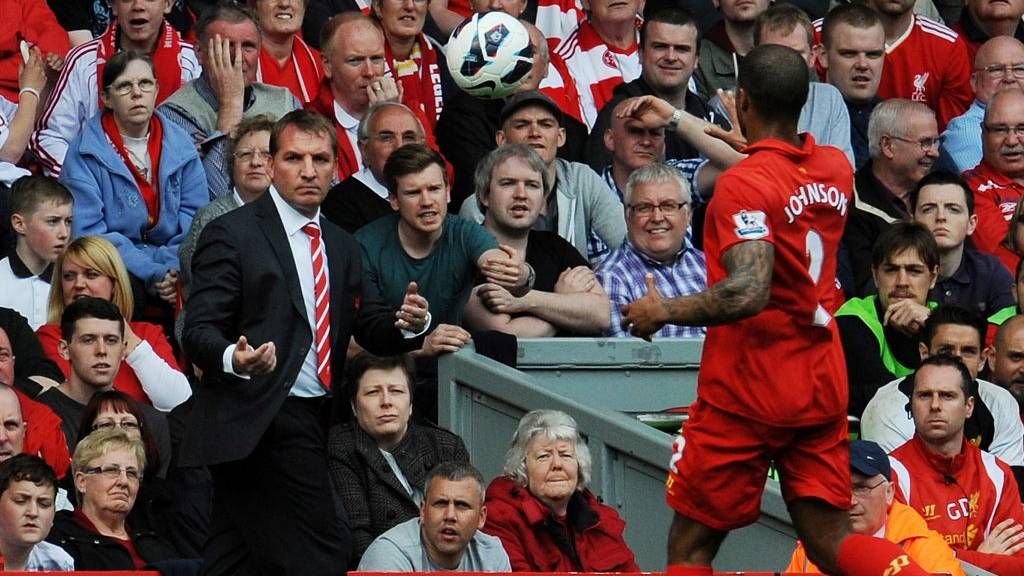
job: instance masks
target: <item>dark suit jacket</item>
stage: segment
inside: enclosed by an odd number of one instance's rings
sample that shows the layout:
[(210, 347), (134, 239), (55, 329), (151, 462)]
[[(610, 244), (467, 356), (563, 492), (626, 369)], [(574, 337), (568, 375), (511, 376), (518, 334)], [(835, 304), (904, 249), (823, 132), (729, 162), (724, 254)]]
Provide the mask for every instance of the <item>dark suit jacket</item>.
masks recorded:
[[(191, 420), (182, 448), (181, 466), (208, 465), (241, 460), (250, 454), (279, 411), (301, 367), (312, 340), (293, 257), (276, 206), (268, 192), (255, 201), (209, 223), (201, 234), (193, 259), (193, 286), (189, 300), (183, 343), (188, 356), (203, 372), (203, 379), (195, 397)], [(359, 246), (350, 235), (321, 217), (321, 227), (329, 268), (332, 368), (336, 386), (341, 386), (347, 345), (351, 335), (372, 353), (395, 353), (420, 346), (421, 338), (405, 339), (394, 325), (394, 310), (384, 305), (371, 286), (363, 286)], [(222, 359), (225, 349), (244, 334), (253, 348), (269, 341), (275, 342), (277, 363), (275, 371), (246, 380), (224, 373)]]
[[(378, 536), (394, 526), (419, 514), (419, 509), (390, 468), (373, 439), (354, 422), (348, 422), (331, 428), (328, 442), (329, 468), (332, 483), (348, 515), (353, 534), (354, 546), (350, 565), (356, 565), (370, 543)], [(423, 483), (429, 471), (438, 464), (449, 461), (470, 462), (470, 457), (461, 439), (451, 432), (434, 426), (410, 422), (405, 436), (391, 452), (410, 485), (415, 489), (423, 490)]]

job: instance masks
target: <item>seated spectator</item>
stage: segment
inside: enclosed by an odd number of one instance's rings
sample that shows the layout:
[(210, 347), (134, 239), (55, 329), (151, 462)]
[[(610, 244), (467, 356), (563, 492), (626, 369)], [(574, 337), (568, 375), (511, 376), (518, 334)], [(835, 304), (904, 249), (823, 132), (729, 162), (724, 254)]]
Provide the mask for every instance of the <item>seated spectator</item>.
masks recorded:
[[(59, 23), (67, 32), (73, 46), (77, 46), (102, 35), (114, 16), (112, 6), (115, 2), (88, 0), (46, 0)], [(195, 35), (193, 27), (196, 15), (203, 13), (205, 9), (217, 2), (217, 0), (173, 0), (170, 4), (170, 10), (166, 17), (168, 22), (189, 42), (195, 42)]]
[(932, 232), (939, 250), (940, 262), (938, 279), (928, 298), (940, 304), (955, 304), (980, 312), (987, 317), (1014, 303), (1013, 279), (997, 257), (987, 254), (982, 254), (966, 246), (966, 241), (976, 230), (977, 218), (974, 213), (975, 203), (973, 193), (959, 177), (947, 172), (935, 172), (924, 177), (910, 195), (910, 205), (914, 220), (922, 224)]
[(996, 250), (996, 255), (1008, 270), (1019, 271), (1019, 265), (1024, 252), (1024, 195), (1018, 202), (1010, 219), (1006, 234)]
[(201, 69), (192, 46), (181, 41), (178, 32), (164, 19), (168, 1), (147, 2), (136, 7), (127, 0), (116, 0), (110, 3), (114, 19), (100, 37), (72, 49), (67, 56), (67, 61), (32, 135), (31, 146), (46, 174), (56, 176), (60, 174), (70, 143), (92, 117), (97, 115), (106, 86), (103, 82), (109, 62), (120, 51), (136, 51), (148, 55), (155, 66), (156, 75), (152, 99), (158, 104), (164, 101), (184, 84), (200, 75)]
[(257, 82), (286, 88), (304, 105), (314, 100), (324, 74), (320, 53), (305, 42), (301, 34), (306, 10), (306, 0), (248, 0), (256, 15), (260, 26), (261, 46), (256, 77)]
[(879, 294), (860, 298), (850, 298), (835, 314), (846, 360), (849, 388), (849, 414), (859, 417), (867, 403), (880, 387), (896, 378), (910, 375), (919, 364), (918, 337), (931, 311), (926, 297), (937, 279), (939, 261), (938, 248), (932, 235), (924, 226), (916, 223), (898, 222), (884, 231), (875, 244), (872, 254), (872, 272)]
[(4, 383), (16, 385), (26, 393), (34, 396), (46, 387), (54, 386), (65, 380), (65, 376), (57, 364), (43, 349), (38, 338), (24, 317), (15, 311), (5, 307), (0, 307), (0, 329), (8, 339), (12, 357), (17, 359), (12, 378), (17, 378), (16, 382), (9, 380)]
[(649, 164), (665, 162), (666, 138), (665, 128), (648, 128), (642, 125), (641, 121), (631, 116), (621, 116), (622, 111), (632, 103), (628, 100), (620, 100), (611, 112), (608, 127), (601, 133), (603, 145), (610, 163), (603, 168), (602, 176), (609, 188), (615, 191), (620, 201), (623, 201), (624, 191), (628, 178), (636, 170)]
[[(69, 364), (70, 373), (67, 381), (59, 386), (48, 389), (37, 397), (38, 401), (50, 407), (61, 417), (63, 431), (68, 445), (73, 451), (81, 437), (80, 432), (84, 425), (88, 431), (88, 424), (83, 424), (89, 403), (97, 393), (111, 391), (119, 366), (118, 360), (125, 354), (124, 322), (117, 309), (112, 303), (96, 298), (83, 298), (69, 305), (62, 316), (60, 354)], [(145, 415), (146, 426), (154, 430), (154, 437), (159, 438), (166, 459), (170, 452), (169, 432), (163, 415), (148, 405), (140, 408)], [(97, 342), (101, 338), (105, 340), (102, 344)]]
[(425, 2), (414, 2), (410, 5), (403, 0), (372, 0), (371, 10), (385, 37), (385, 74), (401, 84), (401, 102), (419, 115), (430, 140), (433, 141), (434, 128), (444, 105), (444, 89), (449, 73), (442, 51), (434, 47), (423, 31), (429, 4)]
[(1024, 135), (1024, 94), (1019, 90), (1004, 90), (992, 95), (986, 108), (982, 128), (982, 160), (976, 167), (964, 173), (963, 177), (974, 194), (978, 226), (972, 240), (979, 252), (993, 254), (1008, 263), (1016, 259), (1016, 255), (1004, 255), (1000, 244), (1010, 231), (1009, 222), (1018, 203), (1024, 194), (1024, 157), (1021, 153), (1024, 145), (1021, 140)]
[[(20, 46), (22, 42), (38, 49), (37, 57), (58, 73), (70, 48), (69, 36), (61, 27), (45, 0), (9, 0), (0, 4), (0, 97), (18, 104), (21, 94), (18, 90), (25, 87), (19, 81), (21, 67), (24, 62)], [(33, 106), (38, 103), (40, 94), (36, 93)]]
[[(930, 573), (940, 573), (956, 576), (963, 576), (964, 572), (953, 551), (937, 532), (929, 529), (926, 522), (916, 510), (894, 499), (895, 491), (888, 456), (875, 442), (857, 440), (850, 443), (850, 460), (852, 487), (852, 494), (849, 525), (851, 533), (882, 537), (901, 546), (914, 562)], [(799, 541), (785, 572), (802, 573), (821, 573), (820, 569), (809, 561), (802, 543)]]
[[(572, 417), (562, 412), (551, 410), (536, 410), (526, 414), (520, 421), (507, 451), (502, 475), (492, 481), (487, 490), (488, 514), (484, 531), (500, 538), (509, 557), (513, 571), (546, 572), (634, 572), (639, 571), (632, 552), (623, 538), (625, 524), (614, 509), (600, 502), (587, 488), (591, 473), (591, 455)], [(573, 542), (572, 550), (565, 546), (564, 542)]]
[[(977, 394), (970, 373), (959, 359), (943, 354), (926, 358), (915, 375), (910, 407), (916, 428), (913, 438), (889, 454), (892, 468), (898, 481), (897, 500), (922, 511), (929, 528), (938, 532), (956, 552), (958, 558), (996, 574), (1019, 574), (1024, 568), (1024, 548), (1006, 539), (1019, 530), (1024, 518), (1018, 487), (1007, 464), (968, 442), (964, 432), (964, 422), (972, 412)], [(939, 514), (929, 507), (941, 503)]]
[[(29, 50), (29, 57), (22, 67), (17, 79), (20, 91), (15, 102), (0, 95), (0, 184), (10, 187), (17, 179), (30, 174), (26, 169), (16, 165), (22, 162), (32, 134), (41, 100), (47, 87), (46, 65), (38, 48), (34, 47)], [(0, 245), (0, 250), (7, 247)]]
[(180, 343), (186, 315), (184, 304), (187, 300), (192, 281), (191, 272), (192, 257), (201, 233), (207, 224), (218, 217), (259, 198), (270, 186), (269, 166), (270, 154), (269, 142), (274, 122), (264, 115), (256, 115), (240, 121), (227, 147), (227, 156), (231, 161), (230, 181), (232, 192), (214, 200), (197, 211), (187, 235), (178, 252), (181, 265), (179, 277), (183, 304), (175, 319), (175, 336)]
[(432, 469), (424, 481), (423, 498), (419, 515), (395, 526), (376, 538), (366, 551), (358, 566), (358, 571), (393, 572), (439, 572), (443, 571), (474, 572), (511, 572), (509, 560), (500, 539), (481, 532), (486, 519), (486, 507), (484, 503), (484, 481), (482, 475), (468, 463), (444, 462)]
[(1014, 397), (1017, 402), (1019, 413), (1024, 413), (1024, 315), (1013, 315), (1000, 324), (995, 336), (992, 351), (988, 359), (991, 379), (994, 384), (1006, 390)]
[[(1011, 394), (997, 384), (977, 378), (978, 373), (984, 366), (988, 353), (982, 344), (982, 322), (976, 312), (954, 305), (942, 305), (934, 311), (925, 324), (919, 349), (921, 361), (936, 354), (947, 354), (959, 358), (975, 380), (978, 391), (974, 410), (965, 423), (965, 434), (970, 442), (1000, 458), (1016, 470), (1024, 470), (1024, 426), (1021, 422), (1017, 405)], [(913, 417), (908, 407), (913, 389), (913, 374), (904, 378), (899, 378), (881, 387), (869, 401), (861, 417), (860, 432), (863, 439), (874, 441), (887, 451), (893, 450), (912, 438), (914, 431)]]
[(466, 324), (476, 330), (498, 330), (524, 337), (553, 336), (559, 334), (598, 335), (608, 328), (608, 298), (596, 277), (573, 246), (553, 232), (534, 230), (533, 226), (540, 214), (545, 193), (550, 183), (545, 164), (538, 154), (524, 144), (506, 144), (486, 156), (477, 169), (477, 198), (485, 215), (484, 227), (493, 234), (500, 244), (509, 246), (522, 256), (535, 273), (531, 289), (521, 296), (514, 296), (505, 288), (495, 283), (487, 282), (475, 288), (466, 306)]
[(66, 380), (71, 373), (68, 359), (59, 353), (61, 339), (67, 339), (68, 335), (62, 335), (61, 321), (65, 308), (80, 298), (93, 297), (113, 302), (121, 316), (125, 319), (125, 339), (126, 351), (113, 382), (115, 388), (128, 394), (138, 402), (154, 406), (157, 410), (168, 412), (191, 396), (191, 389), (184, 375), (179, 369), (169, 342), (162, 329), (154, 324), (132, 321), (133, 298), (127, 273), (115, 248), (104, 239), (96, 236), (84, 236), (71, 243), (54, 268), (54, 276), (60, 280), (53, 284), (49, 303), (49, 323), (40, 328), (37, 334), (46, 354), (58, 364)]
[(243, 118), (264, 114), (275, 120), (302, 105), (286, 88), (267, 85), (256, 81), (260, 44), (260, 31), (254, 14), (247, 8), (234, 2), (219, 2), (204, 12), (196, 25), (198, 58), (203, 67), (203, 74), (180, 88), (160, 106), (160, 111), (171, 122), (185, 129), (200, 152), (208, 186), (209, 198), (214, 199), (230, 192), (228, 159), (224, 153), (228, 139)]
[(754, 46), (754, 30), (757, 17), (767, 9), (770, 3), (768, 0), (756, 0), (752, 2), (741, 2), (737, 0), (713, 0), (714, 8), (722, 13), (722, 19), (709, 28), (700, 40), (698, 65), (695, 73), (697, 92), (708, 100), (716, 95), (717, 90), (730, 91), (735, 90), (739, 63)]
[(81, 414), (79, 426), (75, 437), (80, 440), (97, 430), (114, 428), (122, 430), (132, 437), (142, 441), (146, 452), (146, 465), (144, 474), (147, 479), (164, 478), (169, 470), (171, 449), (169, 432), (166, 419), (141, 405), (125, 393), (115, 390), (109, 389), (95, 392), (92, 396)]
[[(495, 136), (498, 146), (508, 143), (526, 144), (534, 148), (545, 162), (551, 183), (545, 197), (541, 215), (534, 227), (541, 230), (553, 231), (576, 247), (591, 264), (595, 264), (623, 242), (625, 231), (620, 202), (596, 173), (584, 164), (563, 160), (557, 157), (557, 151), (566, 139), (562, 112), (551, 98), (538, 91), (517, 93), (509, 99), (501, 111), (499, 122), (501, 128)], [(482, 223), (483, 217), (475, 198), (470, 197), (462, 204), (459, 215)]]
[(881, 102), (873, 110), (868, 128), (869, 161), (855, 173), (856, 198), (850, 211), (842, 242), (849, 255), (853, 270), (853, 287), (844, 287), (849, 295), (866, 296), (874, 293), (876, 289), (872, 282), (872, 249), (877, 239), (894, 221), (911, 219), (910, 194), (920, 180), (930, 172), (937, 156), (938, 132), (934, 114), (922, 103), (899, 99)]
[(17, 237), (15, 250), (0, 262), (0, 286), (4, 286), (4, 290), (0, 291), (0, 305), (14, 309), (28, 319), (30, 326), (34, 331), (46, 322), (46, 304), (50, 290), (53, 264), (62, 253), (69, 240), (72, 222), (73, 197), (69, 191), (55, 180), (44, 176), (27, 176), (17, 180), (10, 193), (11, 225)]
[(16, 359), (12, 352), (12, 347), (6, 331), (0, 327), (0, 422), (10, 423), (10, 427), (4, 424), (6, 439), (0, 437), (0, 461), (14, 454), (22, 452), (42, 457), (59, 477), (64, 477), (70, 465), (70, 454), (65, 436), (62, 430), (62, 419), (51, 409), (16, 387), (19, 383), (23, 389), (25, 385), (15, 379), (15, 369)]
[(73, 512), (64, 510), (57, 514), (55, 524), (47, 540), (65, 549), (74, 559), (76, 570), (140, 570), (149, 563), (176, 558), (178, 554), (170, 545), (147, 527), (135, 525), (127, 521), (135, 504), (146, 463), (146, 454), (142, 441), (131, 437), (124, 430), (112, 429), (93, 432), (79, 443), (74, 453), (73, 462), (74, 482), (79, 508)]
[(972, 62), (984, 43), (993, 38), (1000, 37), (1015, 38), (1019, 40), (1024, 37), (1024, 28), (1021, 24), (1021, 19), (1024, 14), (1024, 4), (1017, 2), (993, 2), (986, 0), (965, 0), (959, 18), (955, 23), (951, 22), (951, 28), (963, 38), (968, 48), (968, 52)]
[(75, 567), (73, 558), (62, 548), (44, 540), (49, 534), (53, 526), (58, 488), (55, 472), (41, 458), (25, 454), (20, 454), (0, 462), (0, 549), (3, 571), (73, 571)]
[(184, 131), (154, 112), (156, 83), (153, 61), (143, 54), (128, 51), (118, 53), (106, 63), (102, 80), (105, 111), (87, 121), (83, 132), (70, 143), (61, 180), (76, 197), (73, 236), (101, 235), (116, 246), (130, 274), (136, 302), (162, 302), (171, 307), (175, 304), (179, 268), (178, 249), (197, 209), (208, 202), (202, 166), (194, 149), (186, 145), (188, 138)]
[[(633, 172), (625, 187), (627, 241), (600, 264), (596, 272), (610, 299), (611, 321), (605, 335), (619, 337), (632, 337), (622, 324), (621, 307), (639, 299), (655, 286), (664, 298), (673, 298), (703, 292), (707, 286), (706, 261), (703, 252), (687, 244), (686, 235), (692, 212), (692, 200), (688, 184), (675, 169), (656, 163)], [(705, 327), (667, 324), (655, 333), (655, 337), (704, 337)]]
[(997, 36), (981, 46), (974, 58), (974, 70), (971, 76), (971, 84), (976, 98), (966, 112), (950, 121), (943, 135), (938, 166), (942, 169), (960, 174), (977, 166), (982, 159), (982, 132), (977, 129), (983, 121), (987, 104), (995, 92), (1005, 89), (1024, 89), (1024, 46), (1019, 39), (1007, 36)]
[(350, 565), (355, 566), (372, 541), (381, 534), (403, 521), (416, 517), (424, 504), (423, 488), (428, 472), (442, 461), (469, 462), (469, 455), (460, 438), (447, 430), (410, 421), (415, 390), (414, 362), (408, 356), (378, 357), (363, 352), (352, 360), (348, 367), (349, 385), (345, 388), (355, 420), (334, 426), (329, 432), (328, 451), (330, 477), (349, 520), (353, 537)]
[(332, 188), (321, 205), (321, 209), (326, 217), (353, 235), (361, 227), (381, 217), (392, 214), (388, 189), (385, 183), (384, 166), (393, 151), (406, 144), (425, 144), (425, 132), (419, 119), (405, 104), (387, 100), (377, 102), (370, 106), (359, 122), (358, 135), (358, 145), (361, 155), (362, 168)]

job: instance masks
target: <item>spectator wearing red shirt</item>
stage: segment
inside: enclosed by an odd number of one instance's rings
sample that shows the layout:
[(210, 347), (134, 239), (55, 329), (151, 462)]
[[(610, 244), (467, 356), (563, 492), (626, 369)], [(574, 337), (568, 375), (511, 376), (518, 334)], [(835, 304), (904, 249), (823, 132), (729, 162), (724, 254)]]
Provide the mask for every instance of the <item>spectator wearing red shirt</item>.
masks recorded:
[(19, 69), (23, 62), (20, 46), (22, 41), (39, 48), (42, 55), (58, 72), (70, 47), (68, 35), (60, 26), (56, 18), (44, 0), (6, 0), (0, 3), (0, 96), (14, 102), (19, 102)]
[(304, 105), (314, 100), (324, 75), (320, 53), (305, 42), (301, 36), (306, 0), (249, 0), (260, 24), (261, 42), (256, 80), (263, 83), (286, 88)]

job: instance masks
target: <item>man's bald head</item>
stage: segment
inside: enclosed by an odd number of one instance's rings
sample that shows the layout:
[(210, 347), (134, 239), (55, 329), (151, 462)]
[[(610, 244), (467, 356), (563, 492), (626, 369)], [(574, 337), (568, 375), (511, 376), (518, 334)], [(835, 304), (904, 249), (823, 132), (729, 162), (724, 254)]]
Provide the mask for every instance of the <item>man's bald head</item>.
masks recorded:
[(1010, 391), (1021, 405), (1024, 406), (1024, 315), (1017, 315), (1010, 318), (999, 327), (995, 339), (995, 350), (990, 358), (991, 378), (994, 383)]
[(997, 36), (984, 43), (979, 49), (975, 57), (974, 68), (971, 78), (972, 85), (977, 99), (986, 104), (996, 92), (1009, 87), (1020, 89), (1024, 88), (1024, 78), (1018, 78), (1013, 71), (1016, 66), (1024, 75), (1024, 44), (1012, 36)]
[(9, 386), (0, 386), (0, 461), (6, 460), (15, 455), (23, 452), (24, 446), (25, 426), (18, 396)]
[(12, 345), (6, 331), (0, 327), (0, 384), (7, 386), (13, 385), (14, 381), (14, 358)]

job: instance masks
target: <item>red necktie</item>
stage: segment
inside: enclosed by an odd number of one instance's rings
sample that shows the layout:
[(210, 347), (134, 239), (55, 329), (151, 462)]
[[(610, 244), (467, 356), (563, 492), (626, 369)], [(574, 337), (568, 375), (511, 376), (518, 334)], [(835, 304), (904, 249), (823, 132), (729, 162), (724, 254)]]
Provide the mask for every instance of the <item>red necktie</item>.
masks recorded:
[(311, 239), (311, 253), (314, 277), (316, 350), (318, 362), (317, 371), (322, 385), (326, 390), (331, 390), (331, 367), (329, 297), (323, 247), (321, 240), (321, 232), (317, 224), (311, 222), (301, 228)]

